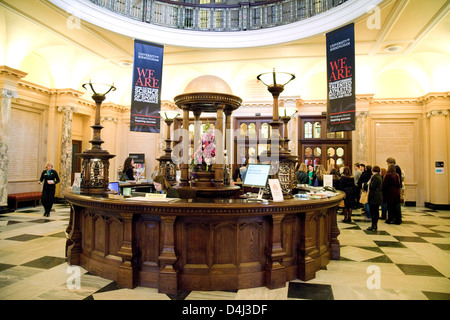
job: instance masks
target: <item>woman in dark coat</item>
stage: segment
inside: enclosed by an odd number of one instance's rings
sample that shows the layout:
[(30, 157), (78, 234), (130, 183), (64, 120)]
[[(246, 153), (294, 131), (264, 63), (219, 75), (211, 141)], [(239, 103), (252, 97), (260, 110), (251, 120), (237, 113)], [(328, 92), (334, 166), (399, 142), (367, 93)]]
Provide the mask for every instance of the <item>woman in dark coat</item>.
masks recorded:
[(51, 162), (47, 162), (46, 166), (46, 170), (43, 171), (40, 178), (40, 184), (43, 184), (42, 196), (41, 201), (45, 209), (44, 216), (49, 217), (53, 204), (55, 200), (55, 194), (56, 184), (60, 182), (60, 179), (57, 172), (53, 170), (53, 166)]
[(372, 225), (366, 230), (373, 231), (377, 231), (377, 225), (379, 218), (379, 208), (383, 201), (382, 192), (382, 179), (380, 173), (380, 166), (374, 166), (372, 170), (373, 174), (369, 181), (368, 192), (368, 196), (369, 210), (371, 215)]
[(383, 201), (387, 203), (387, 209), (388, 215), (386, 223), (390, 224), (394, 223), (399, 225), (401, 222), (401, 216), (398, 207), (400, 202), (401, 186), (401, 180), (399, 176), (396, 172), (395, 165), (392, 164), (388, 166), (387, 172), (383, 181), (382, 187)]
[(349, 167), (345, 166), (343, 170), (343, 173), (339, 181), (338, 189), (342, 191), (346, 194), (344, 201), (344, 211), (343, 209), (344, 218), (343, 222), (350, 223), (351, 221), (352, 210), (354, 206), (355, 202), (355, 198), (354, 194), (355, 190), (354, 178), (351, 175)]
[(135, 180), (134, 175), (134, 161), (131, 157), (127, 157), (125, 161), (124, 162), (122, 173), (121, 181), (131, 180)]

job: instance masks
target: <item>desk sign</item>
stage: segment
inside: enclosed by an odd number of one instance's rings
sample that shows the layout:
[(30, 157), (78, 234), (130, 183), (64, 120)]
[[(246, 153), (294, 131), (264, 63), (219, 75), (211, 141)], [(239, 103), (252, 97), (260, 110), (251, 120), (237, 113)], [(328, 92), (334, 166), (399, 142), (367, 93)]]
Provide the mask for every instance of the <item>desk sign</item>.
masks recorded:
[(273, 201), (277, 202), (278, 201), (282, 201), (284, 200), (280, 183), (278, 179), (269, 179), (269, 184), (272, 195)]
[(331, 175), (324, 175), (323, 178), (323, 186), (333, 187), (333, 176)]
[(145, 198), (150, 199), (165, 199), (167, 195), (168, 194), (152, 193), (146, 193), (145, 196)]

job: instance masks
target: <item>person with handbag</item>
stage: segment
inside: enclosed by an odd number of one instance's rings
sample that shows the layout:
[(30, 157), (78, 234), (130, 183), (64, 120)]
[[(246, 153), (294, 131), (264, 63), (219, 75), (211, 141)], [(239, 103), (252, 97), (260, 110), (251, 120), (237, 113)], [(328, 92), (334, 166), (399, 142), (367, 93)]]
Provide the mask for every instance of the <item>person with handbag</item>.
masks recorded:
[(354, 179), (351, 174), (349, 167), (345, 166), (343, 170), (343, 173), (339, 181), (338, 188), (336, 189), (343, 191), (346, 195), (344, 199), (344, 210), (343, 208), (344, 220), (341, 222), (347, 223), (351, 223), (352, 208), (353, 209), (355, 200), (354, 191), (355, 190)]
[(371, 220), (370, 209), (369, 205), (368, 204), (368, 196), (367, 191), (368, 183), (371, 178), (372, 174), (372, 166), (370, 165), (364, 166), (366, 165), (362, 164), (360, 165), (364, 170), (359, 179), (357, 184), (359, 188), (361, 191), (361, 195), (360, 202), (363, 206), (363, 209), (365, 213), (366, 220)]
[(372, 231), (377, 231), (377, 225), (379, 218), (379, 208), (383, 201), (382, 192), (382, 179), (380, 175), (380, 171), (381, 171), (379, 166), (374, 166), (372, 170), (373, 174), (369, 181), (368, 192), (368, 200), (372, 223), (370, 227), (367, 228), (367, 230)]
[(396, 172), (395, 164), (389, 164), (387, 172), (385, 178), (382, 185), (383, 200), (387, 203), (387, 218), (386, 223), (391, 224), (400, 224), (402, 219), (401, 218), (401, 214), (398, 209), (400, 201), (401, 187), (401, 179)]

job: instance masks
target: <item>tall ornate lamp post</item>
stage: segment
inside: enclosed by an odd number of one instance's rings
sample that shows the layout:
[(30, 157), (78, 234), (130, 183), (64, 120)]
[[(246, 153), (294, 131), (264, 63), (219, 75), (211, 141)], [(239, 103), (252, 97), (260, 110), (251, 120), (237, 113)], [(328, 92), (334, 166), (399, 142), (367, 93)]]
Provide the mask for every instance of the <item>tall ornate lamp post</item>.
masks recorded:
[(159, 168), (159, 172), (165, 177), (167, 181), (173, 184), (176, 180), (176, 167), (172, 159), (172, 154), (171, 156), (172, 151), (171, 144), (172, 140), (170, 138), (171, 133), (170, 130), (171, 125), (180, 113), (173, 110), (167, 111), (160, 111), (159, 113), (164, 120), (167, 125), (166, 143), (165, 154), (156, 160), (160, 161)]
[[(278, 100), (279, 96), (284, 90), (284, 86), (286, 85), (295, 78), (294, 74), (283, 72), (276, 72), (274, 67), (273, 72), (263, 73), (257, 76), (257, 79), (267, 86), (268, 90), (273, 95), (273, 116), (271, 124), (272, 134), (270, 138), (270, 147), (267, 151), (267, 159), (269, 159), (272, 166), (271, 178), (279, 179), (285, 199), (286, 198), (292, 197), (291, 191), (294, 185), (295, 167), (297, 156), (291, 154), (289, 151), (285, 150), (284, 141), (280, 134), (280, 128), (282, 124), (279, 115)], [(278, 147), (274, 147), (274, 142), (278, 142)]]
[(280, 118), (284, 124), (284, 135), (283, 133), (284, 139), (284, 148), (286, 151), (290, 151), (289, 149), (289, 145), (288, 145), (290, 140), (288, 134), (288, 123), (297, 112), (297, 109), (295, 108), (284, 107), (281, 114)]
[(82, 166), (80, 190), (81, 193), (92, 194), (102, 194), (108, 192), (109, 174), (109, 159), (115, 157), (115, 155), (110, 155), (108, 151), (102, 149), (101, 146), (104, 142), (101, 138), (100, 133), (103, 127), (100, 123), (100, 108), (108, 93), (117, 89), (113, 85), (97, 84), (89, 82), (82, 85), (84, 89), (88, 90), (92, 94), (92, 98), (96, 104), (95, 124), (90, 128), (93, 128), (93, 138), (89, 141), (91, 144), (91, 148), (78, 155), (82, 160)]

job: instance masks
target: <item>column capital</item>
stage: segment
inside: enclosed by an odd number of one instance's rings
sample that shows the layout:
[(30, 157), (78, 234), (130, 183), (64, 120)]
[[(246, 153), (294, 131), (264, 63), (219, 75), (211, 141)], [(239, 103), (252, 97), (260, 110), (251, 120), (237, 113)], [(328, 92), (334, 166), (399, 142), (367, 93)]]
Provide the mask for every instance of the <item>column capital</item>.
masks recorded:
[(357, 119), (358, 118), (368, 118), (370, 116), (370, 112), (368, 111), (360, 111), (356, 112)]
[(7, 89), (1, 89), (0, 93), (0, 97), (3, 98), (13, 98), (17, 99), (18, 98), (18, 94), (17, 91), (15, 91)]
[(442, 116), (445, 117), (449, 115), (449, 111), (448, 109), (446, 110), (433, 110), (426, 113), (427, 118), (436, 117)]
[(101, 117), (101, 122), (102, 122), (108, 121), (116, 123), (118, 122), (118, 118), (109, 116), (110, 117)]
[(62, 106), (57, 106), (57, 111), (60, 112), (64, 112), (62, 113), (69, 112), (73, 112), (77, 113), (78, 111), (78, 110), (77, 106), (64, 105)]

